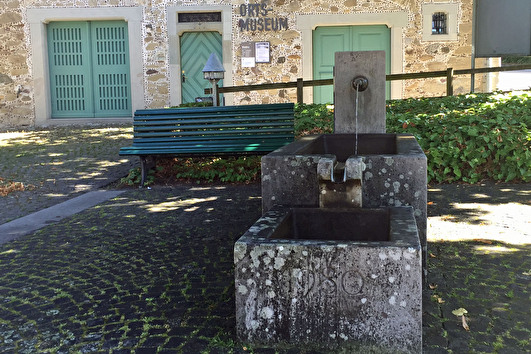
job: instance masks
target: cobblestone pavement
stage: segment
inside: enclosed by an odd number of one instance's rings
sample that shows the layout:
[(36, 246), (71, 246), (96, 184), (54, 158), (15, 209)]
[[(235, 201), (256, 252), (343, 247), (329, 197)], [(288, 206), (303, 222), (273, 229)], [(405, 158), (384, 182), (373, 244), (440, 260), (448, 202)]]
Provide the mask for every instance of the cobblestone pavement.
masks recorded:
[[(0, 205), (2, 209), (0, 216), (0, 224), (59, 203), (85, 192), (99, 188), (126, 174), (136, 160), (120, 157), (118, 151), (120, 147), (129, 144), (132, 137), (132, 126), (71, 126), (43, 128), (24, 131), (0, 131)], [(16, 193), (10, 193), (2, 198), (2, 187), (15, 182), (23, 186), (23, 190)]]
[[(113, 199), (23, 237), (0, 246), (0, 353), (246, 353), (254, 350), (236, 339), (233, 274), (233, 243), (260, 215), (260, 185), (202, 185), (180, 184), (169, 187), (157, 186), (150, 190), (129, 190)], [(531, 333), (531, 244), (529, 232), (531, 184), (503, 185), (488, 184), (483, 186), (444, 185), (430, 188), (428, 276), (424, 293), (423, 343), (425, 353), (529, 353)], [(77, 144), (77, 158), (67, 152), (53, 152), (70, 158), (73, 164), (61, 163), (59, 157), (54, 165), (45, 164), (45, 168), (64, 169), (56, 175), (65, 176), (84, 169), (75, 167), (87, 160), (81, 157), (89, 151), (90, 141), (71, 137)], [(255, 353), (306, 353), (331, 352), (325, 349), (313, 350), (297, 347), (280, 349), (254, 348)], [(4, 166), (2, 171), (18, 171), (16, 177), (26, 169), (15, 164), (24, 160), (29, 167), (32, 161), (3, 156), (4, 144), (1, 159), (14, 162), (11, 169)], [(20, 203), (25, 203), (21, 195), (26, 192), (33, 201), (45, 188), (9, 194)], [(1, 210), (17, 207), (11, 200), (0, 197)], [(463, 307), (468, 311), (464, 319), (469, 329), (463, 327), (463, 318), (451, 312)], [(43, 196), (40, 200), (44, 207), (55, 201), (53, 196)], [(116, 171), (93, 173), (96, 178), (106, 179)], [(65, 196), (72, 192), (72, 183), (64, 177)], [(42, 148), (33, 158), (50, 157), (50, 153)], [(93, 180), (86, 178), (83, 183), (90, 186)], [(103, 161), (114, 161), (110, 153)], [(93, 166), (105, 165), (95, 159)]]

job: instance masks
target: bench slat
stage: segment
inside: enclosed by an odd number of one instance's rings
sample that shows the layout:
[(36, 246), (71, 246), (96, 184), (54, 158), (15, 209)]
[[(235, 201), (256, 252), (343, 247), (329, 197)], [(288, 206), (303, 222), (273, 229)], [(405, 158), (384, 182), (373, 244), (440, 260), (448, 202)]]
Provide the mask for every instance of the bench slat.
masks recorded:
[[(181, 132), (173, 131), (165, 132), (144, 132), (133, 135), (140, 138), (147, 137), (163, 137), (194, 136), (198, 136), (197, 131), (187, 131)], [(240, 131), (230, 130), (224, 131), (205, 131), (201, 132), (201, 136), (206, 135), (214, 136), (217, 135), (229, 134), (240, 133)], [(254, 134), (267, 135), (264, 130), (256, 129), (250, 129), (246, 130), (241, 130), (241, 135), (249, 135)], [(278, 128), (274, 129), (268, 129), (267, 132), (274, 133), (280, 133), (284, 132), (286, 133), (290, 133), (294, 130), (290, 128)]]
[(203, 114), (216, 113), (221, 114), (221, 112), (234, 112), (235, 114), (239, 112), (261, 112), (270, 111), (277, 112), (284, 109), (293, 110), (295, 104), (291, 103), (284, 103), (282, 104), (252, 105), (230, 106), (221, 106), (199, 107), (174, 108), (154, 109), (145, 109), (137, 110), (134, 114), (139, 116), (144, 115), (152, 116), (161, 115), (176, 114), (174, 115), (196, 113)]
[(269, 120), (280, 119), (284, 117), (289, 118), (293, 114), (293, 110), (283, 110), (281, 111), (275, 111), (273, 116), (272, 112), (265, 111), (257, 112), (239, 112), (237, 113), (228, 111), (220, 113), (211, 113), (189, 112), (178, 114), (167, 113), (158, 115), (140, 115), (135, 113), (135, 117), (134, 118), (135, 122), (147, 121), (146, 122), (161, 120), (161, 121), (177, 119), (177, 120), (186, 119), (223, 119), (227, 118), (236, 119), (265, 119)]
[(153, 131), (193, 130), (200, 132), (206, 130), (212, 130), (221, 131), (232, 128), (236, 128), (238, 130), (247, 130), (247, 128), (255, 128), (259, 127), (262, 129), (266, 129), (269, 127), (284, 127), (289, 125), (285, 122), (265, 122), (263, 123), (260, 122), (256, 123), (232, 124), (230, 123), (224, 124), (192, 125), (169, 125), (149, 127), (135, 127), (134, 132)]
[(208, 154), (212, 156), (220, 155), (228, 153), (249, 153), (247, 154), (256, 153), (268, 153), (274, 149), (283, 146), (288, 143), (286, 141), (284, 145), (273, 144), (272, 145), (266, 144), (229, 145), (199, 146), (195, 145), (189, 146), (174, 146), (162, 148), (150, 147), (140, 148), (142, 147), (128, 148), (122, 148), (119, 153), (122, 155), (190, 155), (194, 154), (201, 155)]
[[(204, 141), (211, 140), (211, 136), (183, 136), (175, 137), (169, 136), (171, 137), (158, 137), (152, 138), (144, 137), (140, 139), (133, 139), (133, 145), (146, 144), (171, 144), (189, 141)], [(252, 135), (224, 135), (216, 136), (216, 140), (263, 140), (280, 139), (284, 139), (293, 140), (293, 134), (269, 134), (260, 136)]]

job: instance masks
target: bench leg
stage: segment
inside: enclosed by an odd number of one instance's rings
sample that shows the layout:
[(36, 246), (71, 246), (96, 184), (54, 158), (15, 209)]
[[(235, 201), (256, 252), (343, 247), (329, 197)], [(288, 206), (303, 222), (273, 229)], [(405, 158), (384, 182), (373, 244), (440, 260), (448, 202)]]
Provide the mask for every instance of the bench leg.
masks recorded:
[(156, 161), (155, 157), (151, 156), (140, 156), (141, 168), (141, 177), (140, 188), (143, 188), (146, 181), (149, 170), (155, 167), (156, 163)]

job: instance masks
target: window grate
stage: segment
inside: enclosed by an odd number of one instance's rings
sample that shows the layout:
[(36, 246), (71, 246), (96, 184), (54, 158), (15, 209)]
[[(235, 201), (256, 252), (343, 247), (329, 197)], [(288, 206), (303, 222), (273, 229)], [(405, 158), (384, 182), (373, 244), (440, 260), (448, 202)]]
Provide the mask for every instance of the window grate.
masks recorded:
[(221, 22), (221, 12), (202, 12), (194, 13), (184, 12), (182, 13), (178, 13), (178, 23), (204, 22)]
[(443, 12), (437, 12), (432, 15), (432, 34), (447, 34), (447, 14)]

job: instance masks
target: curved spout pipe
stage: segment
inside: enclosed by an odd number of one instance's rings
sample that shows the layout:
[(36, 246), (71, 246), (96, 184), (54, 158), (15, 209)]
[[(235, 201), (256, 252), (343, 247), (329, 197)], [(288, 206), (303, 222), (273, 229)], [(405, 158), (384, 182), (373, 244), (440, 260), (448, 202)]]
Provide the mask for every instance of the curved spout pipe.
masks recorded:
[(368, 85), (368, 79), (364, 76), (356, 76), (352, 81), (352, 85), (353, 89), (359, 92), (365, 91), (367, 89)]

